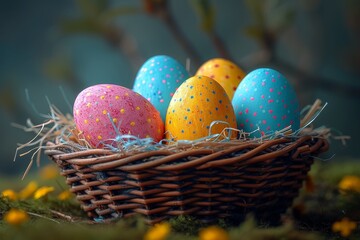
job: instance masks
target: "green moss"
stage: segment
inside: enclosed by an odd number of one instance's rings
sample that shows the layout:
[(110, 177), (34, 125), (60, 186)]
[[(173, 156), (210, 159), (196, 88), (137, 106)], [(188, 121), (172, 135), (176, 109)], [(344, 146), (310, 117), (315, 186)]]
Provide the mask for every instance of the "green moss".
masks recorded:
[(0, 231), (0, 239), (31, 239), (29, 240), (48, 239), (58, 240), (69, 239), (85, 239), (89, 240), (110, 239), (118, 240), (125, 239), (142, 239), (144, 232), (137, 228), (126, 227), (125, 223), (110, 225), (96, 225), (64, 223), (59, 224), (44, 220), (39, 220), (35, 221), (31, 221), (24, 225), (17, 227), (9, 227), (4, 231)]
[(169, 223), (171, 224), (173, 231), (179, 233), (183, 234), (187, 236), (194, 236), (198, 234), (199, 229), (204, 227), (207, 225), (206, 224), (193, 217), (189, 216), (180, 216), (170, 219)]
[(299, 239), (306, 240), (315, 240), (322, 239), (320, 235), (311, 232), (301, 231), (297, 229), (290, 223), (277, 227), (259, 227), (254, 219), (255, 218), (250, 217), (245, 221), (237, 228), (231, 229), (230, 232), (231, 239), (239, 239), (256, 240), (269, 239), (267, 240), (275, 239), (273, 240), (280, 239), (284, 239), (295, 240)]
[(337, 185), (342, 178), (347, 175), (351, 175), (360, 176), (360, 161), (341, 159), (336, 160), (322, 161), (316, 161), (312, 166), (310, 173), (315, 179), (319, 183), (324, 183), (332, 185)]

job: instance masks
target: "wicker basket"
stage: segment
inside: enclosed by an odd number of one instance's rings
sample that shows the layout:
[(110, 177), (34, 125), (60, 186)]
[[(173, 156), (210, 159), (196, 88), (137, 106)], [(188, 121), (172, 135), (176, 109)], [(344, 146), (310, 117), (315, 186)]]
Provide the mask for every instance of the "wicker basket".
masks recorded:
[(278, 218), (291, 205), (293, 200), (298, 194), (303, 182), (313, 162), (313, 157), (328, 149), (328, 142), (319, 135), (312, 136), (310, 134), (298, 137), (283, 137), (258, 143), (253, 141), (206, 142), (178, 147), (176, 153), (168, 148), (145, 152), (121, 153), (115, 153), (109, 150), (99, 149), (86, 149), (75, 143), (60, 144), (59, 140), (47, 143), (47, 149), (45, 153), (60, 167), (62, 175), (66, 177), (67, 184), (71, 186), (71, 190), (89, 216), (96, 221), (107, 221), (131, 216), (137, 214), (143, 215), (148, 223), (153, 224), (178, 215), (190, 215), (207, 222), (216, 221), (220, 218), (240, 222), (248, 213), (252, 213), (259, 218), (270, 221)]

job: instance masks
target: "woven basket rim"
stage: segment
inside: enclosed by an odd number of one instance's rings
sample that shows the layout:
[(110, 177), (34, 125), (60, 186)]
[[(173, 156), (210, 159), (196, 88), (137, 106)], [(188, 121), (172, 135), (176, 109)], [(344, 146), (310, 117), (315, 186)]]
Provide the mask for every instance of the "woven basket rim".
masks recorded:
[[(302, 154), (312, 154), (316, 155), (328, 150), (329, 144), (327, 140), (320, 136), (305, 135), (296, 138), (290, 137), (283, 137), (275, 139), (268, 139), (260, 142), (233, 140), (228, 142), (202, 142), (195, 145), (190, 144), (186, 146), (183, 145), (175, 151), (174, 148), (168, 149), (164, 145), (164, 149), (136, 152), (116, 152), (106, 149), (85, 149), (73, 142), (64, 143), (60, 143), (58, 138), (55, 142), (50, 141), (46, 143), (45, 155), (56, 156), (56, 160), (65, 161), (70, 164), (81, 166), (91, 165), (92, 169), (97, 171), (101, 171), (113, 168), (119, 168), (125, 171), (140, 171), (152, 168), (163, 171), (180, 171), (188, 168), (195, 167), (200, 170), (215, 167), (229, 166), (236, 163), (247, 162), (250, 158), (252, 163), (283, 156), (292, 152), (292, 158), (297, 158)], [(204, 156), (195, 160), (177, 164), (173, 164), (177, 159), (191, 156)], [(218, 159), (232, 152), (240, 151), (245, 150), (247, 151), (240, 156), (224, 159)], [(139, 164), (132, 164), (141, 159), (154, 157), (161, 156), (160, 160), (155, 158)], [(274, 151), (259, 155), (259, 152), (272, 147), (279, 148)], [(313, 141), (312, 145), (308, 143), (309, 141)], [(72, 152), (67, 152), (70, 148)]]

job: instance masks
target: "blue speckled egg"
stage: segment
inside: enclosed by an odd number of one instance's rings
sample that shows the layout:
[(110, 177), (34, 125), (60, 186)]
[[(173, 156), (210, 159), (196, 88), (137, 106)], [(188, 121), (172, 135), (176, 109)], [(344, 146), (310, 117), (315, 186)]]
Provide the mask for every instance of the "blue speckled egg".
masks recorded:
[(138, 72), (134, 83), (133, 90), (143, 96), (154, 105), (159, 112), (164, 122), (165, 120), (166, 114), (169, 103), (176, 90), (185, 80), (189, 78), (189, 74), (182, 64), (173, 58), (165, 55), (159, 55), (151, 58), (146, 61), (142, 66)]
[(259, 68), (246, 75), (239, 85), (234, 95), (232, 102), (237, 120), (237, 125), (239, 129), (242, 129), (246, 132), (252, 132), (257, 129), (260, 130), (254, 132), (250, 137), (259, 137), (265, 134), (270, 134), (275, 131), (280, 130), (290, 125), (292, 130), (295, 131), (299, 129), (300, 125), (299, 103), (295, 91), (288, 81), (282, 74), (275, 70), (268, 68)]

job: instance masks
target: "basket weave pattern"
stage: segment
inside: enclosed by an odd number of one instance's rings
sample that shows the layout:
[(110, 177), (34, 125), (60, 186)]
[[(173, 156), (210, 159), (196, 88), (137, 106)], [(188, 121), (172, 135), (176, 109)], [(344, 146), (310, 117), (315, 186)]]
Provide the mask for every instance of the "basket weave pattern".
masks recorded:
[(328, 149), (328, 143), (325, 139), (308, 136), (303, 136), (297, 139), (287, 138), (280, 138), (257, 143), (237, 140), (224, 143), (216, 142), (207, 142), (190, 147), (186, 147), (175, 152), (165, 148), (153, 151), (132, 153), (116, 153), (103, 149), (93, 149), (83, 150), (76, 144), (62, 144), (49, 142), (45, 152), (59, 167), (68, 184), (83, 208), (90, 217), (98, 221), (104, 221), (127, 217), (137, 214), (144, 216), (148, 223), (153, 224), (177, 215), (191, 215), (205, 221), (215, 221), (220, 218), (240, 221), (250, 212), (262, 218), (276, 218), (288, 208), (298, 193), (313, 161), (313, 157)]

